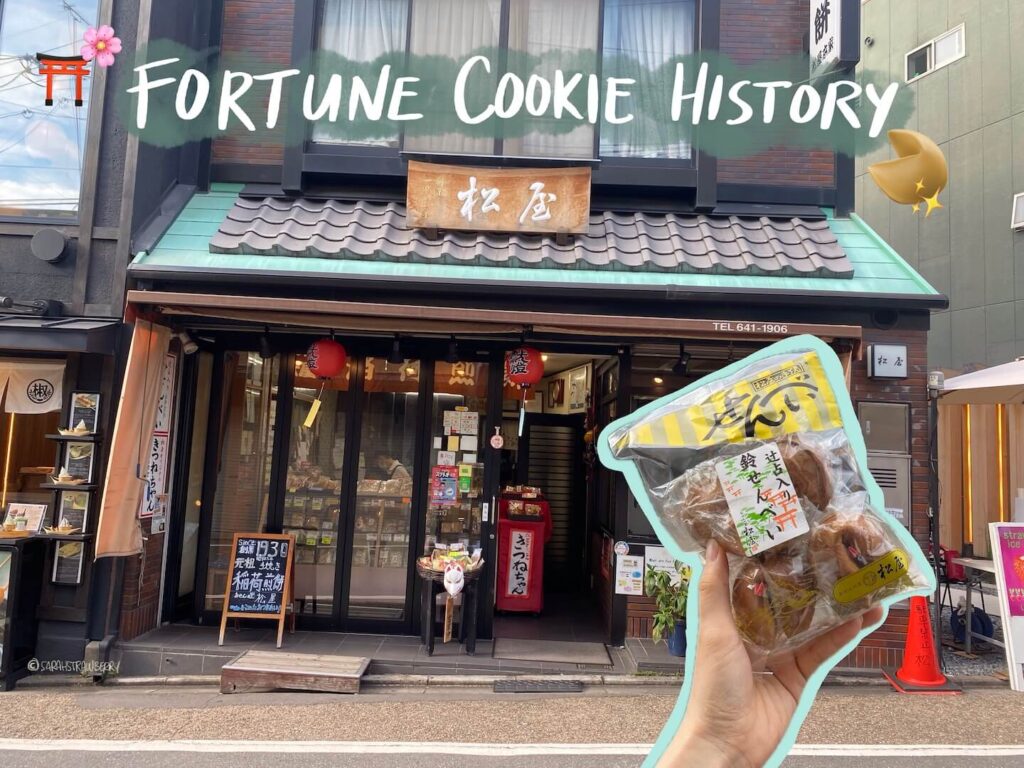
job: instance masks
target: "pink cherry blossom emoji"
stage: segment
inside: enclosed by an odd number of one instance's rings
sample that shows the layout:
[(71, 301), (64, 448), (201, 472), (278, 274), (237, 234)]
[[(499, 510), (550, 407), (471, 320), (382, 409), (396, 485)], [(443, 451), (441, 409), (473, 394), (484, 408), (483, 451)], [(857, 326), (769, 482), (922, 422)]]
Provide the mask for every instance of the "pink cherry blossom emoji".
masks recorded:
[(86, 61), (92, 61), (94, 57), (99, 66), (105, 68), (113, 64), (116, 54), (121, 52), (122, 48), (120, 39), (114, 35), (114, 29), (108, 25), (102, 25), (98, 28), (88, 28), (84, 35), (85, 43), (81, 49), (81, 56)]

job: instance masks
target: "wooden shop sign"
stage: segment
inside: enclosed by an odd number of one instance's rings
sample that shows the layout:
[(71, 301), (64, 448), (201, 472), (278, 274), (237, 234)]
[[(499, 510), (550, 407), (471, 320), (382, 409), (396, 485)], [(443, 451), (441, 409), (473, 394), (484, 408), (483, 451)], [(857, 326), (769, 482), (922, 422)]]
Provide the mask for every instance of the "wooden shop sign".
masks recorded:
[(458, 166), (409, 161), (406, 211), (409, 226), (424, 229), (570, 234), (586, 234), (589, 223), (591, 180), (591, 169), (583, 167), (531, 169)]

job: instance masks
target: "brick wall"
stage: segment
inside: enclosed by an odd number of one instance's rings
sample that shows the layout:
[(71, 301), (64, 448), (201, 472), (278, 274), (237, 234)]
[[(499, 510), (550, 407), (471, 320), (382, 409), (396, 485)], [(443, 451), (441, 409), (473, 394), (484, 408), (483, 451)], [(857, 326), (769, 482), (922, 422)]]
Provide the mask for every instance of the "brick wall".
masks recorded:
[[(855, 404), (860, 400), (896, 401), (910, 404), (911, 440), (911, 532), (925, 552), (928, 546), (928, 460), (927, 335), (924, 331), (899, 332), (864, 329), (863, 345), (875, 343), (906, 344), (908, 348), (909, 377), (905, 380), (885, 381), (867, 379), (867, 358), (853, 362), (851, 394)], [(901, 662), (909, 612), (906, 608), (892, 608), (885, 624), (862, 643), (840, 666), (876, 668), (880, 666), (898, 666)]]
[[(285, 69), (290, 66), (294, 11), (294, 0), (225, 0), (221, 51), (224, 62), (233, 62), (239, 69), (255, 72)], [(269, 132), (257, 122), (257, 130), (251, 134), (235, 124), (235, 128), (212, 142), (212, 163), (236, 163), (252, 165), (280, 165), (283, 157), (283, 132), (284, 114), (278, 129)], [(255, 106), (251, 114), (266, 115), (261, 103), (261, 111), (257, 112)]]
[[(922, 331), (901, 332), (864, 329), (864, 346), (874, 343), (906, 344), (908, 348), (909, 377), (905, 380), (881, 381), (867, 379), (866, 359), (853, 362), (851, 378), (851, 396), (855, 405), (859, 400), (905, 402), (911, 405), (911, 522), (913, 535), (925, 551), (928, 546), (928, 489), (927, 444), (928, 405), (926, 392), (927, 372), (926, 333)], [(893, 606), (884, 625), (863, 641), (853, 653), (841, 662), (839, 666), (861, 668), (878, 668), (882, 666), (897, 666), (901, 663), (909, 612), (906, 607)], [(627, 603), (627, 637), (650, 637), (653, 601), (646, 597), (630, 597)]]
[(164, 545), (164, 533), (149, 534), (149, 520), (143, 520), (143, 553), (138, 556), (126, 558), (121, 608), (120, 639), (124, 641), (133, 639), (157, 626)]
[[(797, 54), (803, 50), (803, 37), (809, 27), (809, 0), (721, 0), (720, 51), (738, 63), (749, 64)], [(834, 183), (834, 161), (832, 152), (775, 148), (744, 158), (723, 158), (718, 161), (719, 183), (769, 184), (831, 187)]]

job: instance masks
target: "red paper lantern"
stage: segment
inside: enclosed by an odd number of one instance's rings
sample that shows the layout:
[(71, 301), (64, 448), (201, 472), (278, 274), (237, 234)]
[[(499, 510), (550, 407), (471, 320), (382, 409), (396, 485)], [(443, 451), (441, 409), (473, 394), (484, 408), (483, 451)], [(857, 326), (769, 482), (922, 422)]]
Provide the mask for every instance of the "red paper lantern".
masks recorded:
[(521, 347), (505, 354), (505, 374), (508, 380), (522, 389), (535, 385), (544, 377), (544, 367), (541, 355), (536, 349), (528, 347)]
[(347, 358), (346, 350), (343, 345), (329, 338), (317, 340), (307, 349), (306, 364), (311, 373), (320, 378), (327, 379), (335, 377), (344, 370)]

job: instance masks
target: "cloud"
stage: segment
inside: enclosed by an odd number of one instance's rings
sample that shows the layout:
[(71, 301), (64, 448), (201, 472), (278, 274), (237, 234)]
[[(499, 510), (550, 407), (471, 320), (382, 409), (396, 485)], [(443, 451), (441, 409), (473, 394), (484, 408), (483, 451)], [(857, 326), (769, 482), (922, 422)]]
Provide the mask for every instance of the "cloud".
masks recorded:
[(9, 209), (27, 209), (72, 211), (77, 210), (80, 184), (80, 178), (76, 172), (58, 171), (45, 171), (29, 168), (3, 168), (3, 176), (0, 180), (0, 210)]

